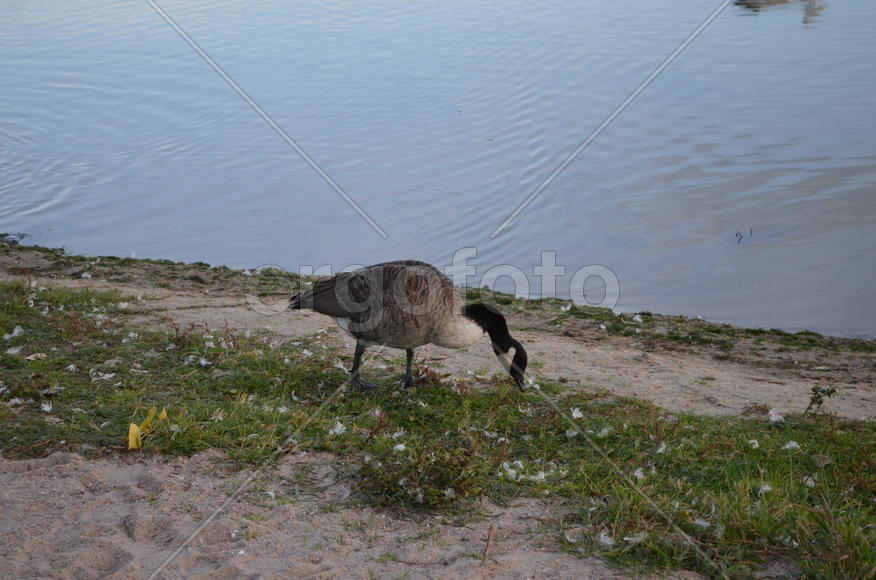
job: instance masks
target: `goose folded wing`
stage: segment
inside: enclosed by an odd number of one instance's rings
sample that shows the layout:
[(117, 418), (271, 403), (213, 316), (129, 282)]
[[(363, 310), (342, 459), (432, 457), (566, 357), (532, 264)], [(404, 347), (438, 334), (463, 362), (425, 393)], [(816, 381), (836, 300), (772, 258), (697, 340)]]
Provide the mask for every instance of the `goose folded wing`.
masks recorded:
[(309, 292), (301, 298), (302, 305), (322, 314), (337, 318), (346, 318), (358, 320), (366, 316), (369, 309), (369, 301), (372, 291), (369, 283), (366, 277), (355, 272), (348, 272), (339, 274), (328, 279), (317, 281)]

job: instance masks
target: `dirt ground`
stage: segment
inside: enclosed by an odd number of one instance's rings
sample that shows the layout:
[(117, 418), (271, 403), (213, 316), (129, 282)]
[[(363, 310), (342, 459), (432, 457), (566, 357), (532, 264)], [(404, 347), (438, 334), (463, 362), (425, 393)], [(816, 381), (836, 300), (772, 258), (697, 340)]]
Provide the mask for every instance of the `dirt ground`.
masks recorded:
[[(540, 375), (555, 381), (646, 399), (670, 411), (715, 415), (738, 414), (776, 409), (780, 413), (800, 413), (806, 409), (812, 388), (817, 385), (837, 388), (837, 394), (825, 402), (821, 411), (849, 419), (876, 420), (876, 354), (825, 350), (781, 352), (774, 345), (739, 345), (732, 359), (717, 358), (710, 347), (695, 345), (650, 344), (634, 337), (610, 336), (598, 330), (582, 329), (567, 337), (528, 312), (509, 315), (509, 325), (515, 337), (526, 346), (530, 360), (529, 374), (537, 380)], [(117, 290), (144, 298), (131, 307), (137, 323), (152, 326), (193, 325), (205, 331), (227, 326), (239, 330), (266, 330), (286, 338), (318, 335), (320, 340), (343, 345), (351, 355), (355, 343), (328, 318), (308, 311), (285, 311), (275, 315), (261, 314), (248, 306), (242, 292), (236, 295), (213, 291), (173, 290), (96, 280), (37, 278), (38, 283)], [(428, 345), (415, 351), (419, 363), (443, 372), (462, 374), (486, 369), (489, 373), (501, 371), (487, 339), (466, 349), (454, 350)], [(367, 363), (371, 372), (400, 373), (403, 367), (391, 366), (390, 360), (405, 356), (402, 351), (387, 349)]]
[[(553, 536), (543, 531), (562, 516), (562, 505), (525, 498), (506, 506), (482, 504), (483, 515), (459, 526), (436, 517), (400, 517), (357, 504), (341, 476), (345, 466), (330, 455), (294, 454), (259, 476), (258, 483), (229, 505), (165, 571), (165, 577), (440, 578), (626, 578), (599, 560), (560, 552)], [(8, 577), (145, 577), (217, 506), (223, 502), (246, 473), (227, 473), (220, 453), (204, 453), (188, 458), (110, 456), (89, 461), (74, 453), (58, 452), (40, 459), (0, 461), (0, 555)], [(796, 413), (805, 410), (813, 385), (834, 386), (838, 393), (821, 409), (845, 418), (876, 419), (876, 358), (873, 354), (838, 350), (789, 351), (762, 344), (740, 344), (730, 357), (717, 358), (708, 346), (663, 344), (626, 336), (610, 336), (595, 327), (549, 327), (537, 314), (519, 313), (509, 316), (511, 332), (528, 348), (533, 373), (568, 385), (643, 398), (672, 411), (716, 415), (762, 412)], [(269, 317), (246, 306), (244, 278), (201, 268), (163, 270), (161, 265), (106, 266), (20, 248), (0, 250), (0, 279), (31, 277), (41, 284), (118, 290), (138, 298), (131, 306), (135, 324), (161, 326), (194, 324), (204, 328), (266, 329), (282, 337), (316, 335), (323, 341), (344, 344), (352, 354), (353, 343), (324, 316), (287, 311)], [(487, 341), (457, 352), (430, 346), (417, 350), (419, 364), (449, 373), (497, 372), (499, 368)], [(403, 368), (392, 361), (404, 353), (388, 350), (369, 361), (364, 373), (399, 374)], [(769, 573), (784, 577), (794, 572), (777, 568)], [(699, 577), (681, 570), (669, 577)]]
[[(559, 552), (552, 534), (540, 531), (556, 514), (556, 507), (533, 499), (519, 500), (505, 507), (482, 503), (482, 516), (457, 526), (434, 517), (401, 518), (356, 504), (339, 472), (344, 467), (328, 454), (297, 454), (288, 456), (262, 476), (223, 511), (161, 575), (167, 578), (592, 578), (627, 578), (600, 561)], [(0, 528), (0, 555), (4, 563), (4, 578), (146, 578), (203, 519), (227, 498), (246, 473), (226, 474), (220, 453), (203, 453), (190, 458), (118, 457), (87, 460), (76, 454), (59, 452), (43, 458), (19, 461), (0, 461), (0, 506), (4, 515)], [(697, 578), (693, 573), (679, 573), (674, 577)]]

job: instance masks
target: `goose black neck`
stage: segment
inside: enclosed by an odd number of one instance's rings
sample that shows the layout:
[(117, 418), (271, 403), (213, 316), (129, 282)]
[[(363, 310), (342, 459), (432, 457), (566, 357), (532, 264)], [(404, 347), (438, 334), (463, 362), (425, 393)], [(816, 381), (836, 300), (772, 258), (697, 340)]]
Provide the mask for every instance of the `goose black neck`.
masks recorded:
[(464, 312), (465, 316), (477, 324), (487, 333), (494, 344), (506, 352), (513, 347), (517, 347), (520, 345), (510, 335), (505, 318), (497, 309), (489, 305), (481, 303), (471, 304), (466, 306)]

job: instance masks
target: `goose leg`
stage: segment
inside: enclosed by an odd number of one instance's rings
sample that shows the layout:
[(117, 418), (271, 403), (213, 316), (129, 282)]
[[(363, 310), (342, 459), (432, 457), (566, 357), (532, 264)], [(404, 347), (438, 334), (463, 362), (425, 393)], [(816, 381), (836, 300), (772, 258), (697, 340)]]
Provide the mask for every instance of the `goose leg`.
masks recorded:
[(357, 342), (354, 353), (353, 367), (350, 371), (351, 385), (355, 390), (366, 392), (377, 389), (375, 384), (366, 382), (361, 379), (359, 372), (362, 357), (365, 351), (365, 346), (363, 343)]
[(407, 357), (406, 368), (406, 373), (400, 384), (401, 388), (406, 389), (412, 388), (416, 385), (412, 373), (412, 367), (414, 351), (413, 349), (407, 349), (406, 352)]

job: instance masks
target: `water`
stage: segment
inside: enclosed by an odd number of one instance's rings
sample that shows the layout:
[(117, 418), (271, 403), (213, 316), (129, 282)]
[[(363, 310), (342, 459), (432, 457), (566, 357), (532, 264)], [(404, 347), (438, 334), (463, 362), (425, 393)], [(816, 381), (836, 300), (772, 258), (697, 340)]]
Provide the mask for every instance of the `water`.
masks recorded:
[(580, 6), (557, 2), (280, 2), (161, 2), (162, 6), (390, 236), (379, 237), (145, 2), (81, 2), (0, 1), (0, 231), (31, 233), (34, 242), (80, 253), (199, 260), (238, 267), (370, 263), (407, 256), (447, 265), (457, 248), (476, 247), (479, 275), (494, 264), (513, 264), (531, 273), (542, 251), (553, 251), (568, 274), (557, 282), (559, 294), (567, 293), (570, 275), (584, 265), (604, 264), (618, 276), (621, 309), (690, 314), (732, 323), (855, 336), (876, 336), (876, 82), (876, 4), (865, 0), (811, 2), (742, 2), (731, 4), (503, 234), (492, 241), (488, 234), (716, 7), (714, 1), (622, 2), (599, 0)]

